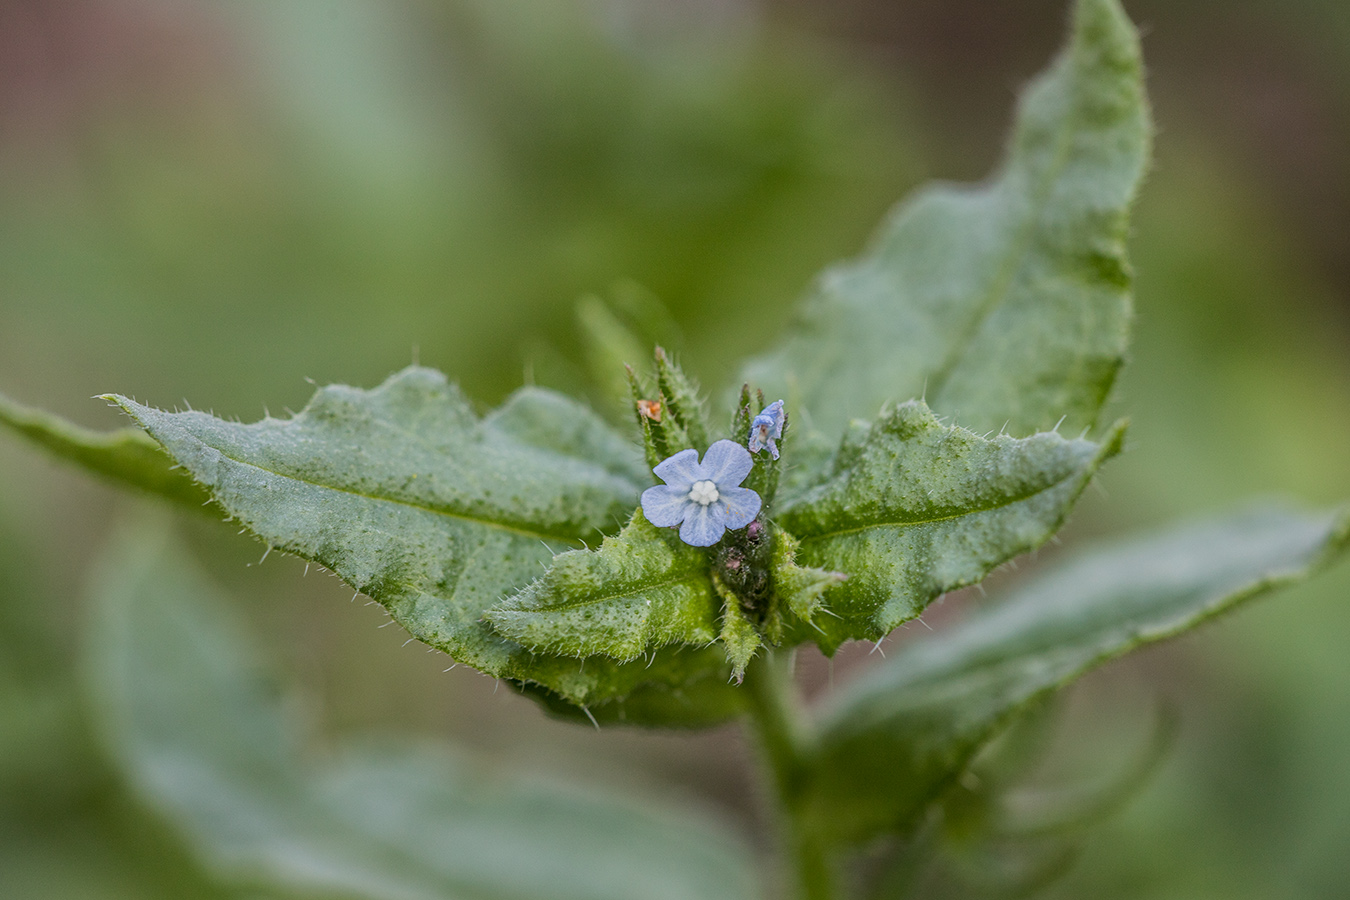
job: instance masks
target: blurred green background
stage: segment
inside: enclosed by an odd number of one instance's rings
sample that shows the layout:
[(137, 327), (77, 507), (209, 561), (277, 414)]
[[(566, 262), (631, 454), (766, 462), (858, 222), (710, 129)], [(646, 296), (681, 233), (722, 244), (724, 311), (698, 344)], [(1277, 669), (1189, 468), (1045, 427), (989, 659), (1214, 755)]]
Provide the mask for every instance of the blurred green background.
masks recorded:
[[(585, 393), (574, 305), (582, 294), (649, 290), (673, 310), (685, 365), (716, 389), (742, 356), (767, 344), (815, 271), (858, 250), (887, 207), (922, 179), (980, 179), (997, 161), (1017, 88), (1043, 65), (1062, 39), (1065, 8), (1060, 0), (845, 0), (536, 0), (372, 3), (13, 0), (0, 4), (0, 391), (96, 428), (122, 424), (94, 395), (115, 389), (160, 406), (190, 405), (247, 420), (303, 405), (315, 381), (371, 385), (414, 359), (444, 370), (487, 404), (527, 379)], [(1340, 0), (1126, 0), (1142, 30), (1159, 130), (1156, 165), (1136, 211), (1137, 343), (1116, 406), (1134, 420), (1130, 453), (1111, 465), (1063, 538), (1113, 533), (1278, 492), (1324, 507), (1350, 496), (1350, 13)], [(1071, 698), (1065, 766), (1114, 736), (1148, 729), (1147, 706), (1160, 696), (1179, 706), (1183, 722), (1172, 752), (1144, 792), (1084, 838), (1078, 864), (1048, 897), (1340, 898), (1350, 868), (1350, 570), (1345, 566), (1189, 637), (1094, 674)], [(84, 583), (111, 528), (141, 504), (6, 437), (0, 443), (0, 897), (216, 897), (175, 837), (127, 793), (95, 747), (78, 687)], [(511, 766), (621, 784), (650, 796), (707, 806), (764, 833), (750, 750), (734, 727), (698, 735), (587, 731), (549, 721), (530, 703), (414, 644), (335, 580), (273, 555), (228, 528), (186, 516), (181, 525), (207, 567), (234, 595), (298, 690), (319, 738), (382, 727), (446, 736)], [(983, 599), (950, 598), (934, 621)], [(842, 678), (863, 654), (846, 650), (835, 668)]]

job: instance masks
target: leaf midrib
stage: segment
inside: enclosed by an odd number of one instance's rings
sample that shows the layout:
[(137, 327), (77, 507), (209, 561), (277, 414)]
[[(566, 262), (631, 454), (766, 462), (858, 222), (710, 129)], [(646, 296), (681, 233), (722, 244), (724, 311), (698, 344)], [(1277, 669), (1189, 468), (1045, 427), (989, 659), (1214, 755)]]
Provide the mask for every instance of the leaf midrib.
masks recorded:
[[(432, 514), (540, 540), (552, 539), (578, 543), (582, 536), (570, 533), (545, 531), (518, 526), (426, 505), (399, 498), (377, 496), (350, 488), (325, 484), (270, 469), (257, 463), (236, 458), (218, 447), (183, 429), (187, 439), (216, 452), (223, 458), (238, 465), (248, 467), (267, 474), (311, 487), (357, 497), (374, 502), (390, 503)], [(598, 526), (589, 530), (600, 530)]]
[(496, 612), (507, 613), (546, 613), (565, 612), (591, 605), (630, 598), (644, 591), (696, 581), (701, 572), (701, 567), (694, 567), (680, 575), (631, 583), (623, 589), (597, 597), (570, 601), (557, 605), (541, 606), (530, 609), (499, 608)]
[(1091, 473), (1096, 456), (1085, 466), (1080, 466), (1064, 476), (1043, 487), (1021, 494), (1015, 495), (996, 503), (968, 508), (954, 514), (914, 519), (901, 519), (885, 521), (876, 521), (852, 527), (822, 532), (806, 537), (797, 537), (801, 544), (845, 536), (877, 528), (917, 526), (955, 520), (969, 515), (1001, 509), (1027, 500), (1058, 487), (1076, 477)]

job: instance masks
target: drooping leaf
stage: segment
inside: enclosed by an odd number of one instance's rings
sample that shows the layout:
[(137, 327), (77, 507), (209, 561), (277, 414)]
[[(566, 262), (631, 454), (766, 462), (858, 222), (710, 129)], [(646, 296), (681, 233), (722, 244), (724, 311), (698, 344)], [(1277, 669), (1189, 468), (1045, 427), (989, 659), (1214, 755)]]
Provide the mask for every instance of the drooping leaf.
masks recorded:
[(733, 676), (738, 684), (743, 680), (747, 666), (764, 643), (759, 632), (747, 616), (737, 596), (718, 580), (714, 582), (722, 601), (722, 626), (718, 637), (732, 669)]
[(484, 618), (500, 635), (536, 651), (578, 657), (605, 655), (625, 663), (669, 643), (708, 644), (716, 637), (718, 602), (709, 579), (707, 552), (684, 543), (668, 529), (659, 529), (649, 523), (638, 509), (620, 535), (605, 540), (597, 551), (572, 551), (555, 557), (548, 571), (532, 584), (487, 612)]
[(933, 186), (898, 207), (864, 257), (825, 271), (781, 346), (746, 366), (744, 379), (804, 410), (812, 427), (834, 436), (853, 417), (871, 419), (885, 402), (925, 396), (932, 408), (977, 431), (1006, 429), (1021, 436), (1054, 428), (1062, 417), (1070, 434), (1092, 427), (1114, 381), (1126, 347), (1130, 312), (1130, 278), (1125, 249), (1128, 210), (1147, 164), (1150, 132), (1136, 32), (1115, 0), (1079, 0), (1067, 49), (1023, 96), (1008, 156), (998, 177), (980, 187)]
[(778, 514), (778, 523), (798, 540), (797, 558), (801, 565), (846, 574), (849, 579), (830, 591), (826, 602), (833, 616), (819, 618), (819, 643), (828, 653), (848, 638), (878, 639), (900, 624), (921, 614), (928, 604), (943, 593), (979, 581), (996, 566), (1043, 543), (1060, 527), (1075, 501), (1101, 463), (1119, 451), (1124, 426), (1114, 428), (1102, 444), (1063, 438), (1052, 431), (1021, 439), (1001, 435), (987, 440), (959, 427), (942, 425), (919, 400), (885, 410), (870, 428), (851, 432), (836, 455), (833, 469), (820, 484), (790, 502)]
[(138, 429), (129, 428), (106, 432), (99, 432), (81, 427), (52, 414), (20, 404), (0, 393), (0, 422), (56, 455), (123, 485), (146, 491), (200, 510), (210, 502), (210, 494), (192, 480), (191, 475), (175, 466), (174, 462), (154, 440)]
[(606, 683), (613, 685), (612, 694), (582, 707), (537, 682), (517, 683), (519, 689), (541, 704), (553, 716), (580, 724), (611, 724), (669, 728), (703, 728), (722, 723), (741, 715), (746, 709), (746, 694), (731, 682), (731, 670), (724, 647), (716, 645), (698, 648), (674, 645), (655, 651), (649, 665), (639, 661), (624, 666), (603, 657), (592, 657), (585, 662), (584, 671), (590, 671), (600, 665)]
[(1021, 586), (1009, 597), (953, 629), (913, 643), (841, 694), (822, 716), (821, 748), (808, 798), (815, 827), (835, 841), (861, 841), (887, 830), (904, 831), (956, 780), (976, 752), (1024, 707), (1093, 667), (1137, 647), (1179, 634), (1251, 598), (1307, 576), (1350, 546), (1350, 514), (1310, 515), (1264, 508), (1090, 551)]
[(608, 429), (592, 412), (557, 393), (523, 388), (497, 410), (480, 420), (464, 397), (437, 372), (413, 366), (371, 392), (338, 385), (322, 388), (299, 415), (246, 425), (227, 422), (199, 412), (168, 413), (114, 398), (215, 496), (217, 502), (269, 544), (323, 564), (384, 606), (413, 636), (484, 672), (523, 681), (537, 681), (575, 703), (597, 702), (621, 695), (644, 681), (662, 678), (662, 669), (634, 663), (632, 670), (540, 657), (494, 633), (481, 619), (488, 609), (540, 576), (557, 551), (616, 529), (636, 505), (640, 488), (651, 482), (636, 448)]
[(217, 591), (183, 563), (181, 549), (142, 536), (117, 547), (95, 598), (98, 615), (90, 634), (89, 682), (109, 750), (134, 791), (181, 832), (196, 855), (224, 880), (246, 888), (386, 900), (529, 900), (542, 897), (626, 900), (635, 896), (689, 900), (756, 895), (749, 855), (737, 839), (707, 817), (531, 777), (502, 776), (439, 748), (405, 743), (347, 746), (321, 756), (306, 747), (296, 723), (262, 675)]

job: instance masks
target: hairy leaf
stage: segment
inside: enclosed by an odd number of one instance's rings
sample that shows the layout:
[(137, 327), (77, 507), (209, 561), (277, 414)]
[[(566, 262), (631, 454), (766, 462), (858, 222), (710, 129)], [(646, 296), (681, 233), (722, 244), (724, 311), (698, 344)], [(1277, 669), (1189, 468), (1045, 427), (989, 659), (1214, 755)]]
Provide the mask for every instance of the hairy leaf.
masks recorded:
[(172, 460), (154, 440), (138, 429), (128, 428), (105, 433), (89, 430), (49, 413), (22, 405), (0, 394), (0, 422), (33, 441), (53, 454), (121, 484), (146, 491), (200, 509), (210, 502), (210, 495), (185, 472), (177, 468)]
[(1136, 32), (1115, 0), (1079, 0), (1069, 47), (1022, 98), (1009, 153), (999, 176), (981, 187), (932, 186), (898, 208), (864, 257), (825, 271), (781, 347), (747, 365), (744, 379), (804, 410), (812, 427), (836, 435), (852, 417), (870, 419), (885, 402), (924, 395), (933, 408), (976, 431), (1007, 429), (1018, 436), (1051, 429), (1062, 419), (1071, 433), (1092, 427), (1117, 374), (1129, 336), (1130, 278), (1125, 249), (1127, 214), (1147, 163), (1150, 133)]
[(224, 879), (249, 888), (386, 900), (534, 900), (539, 897), (625, 900), (634, 896), (688, 900), (756, 895), (749, 854), (717, 821), (531, 777), (504, 777), (436, 748), (400, 743), (343, 747), (322, 756), (307, 751), (293, 719), (250, 658), (249, 650), (214, 589), (183, 564), (181, 548), (148, 545), (144, 539), (119, 547), (95, 599), (98, 616), (91, 634), (90, 683), (111, 753), (135, 791), (185, 835), (192, 850)]
[(834, 617), (820, 617), (818, 642), (829, 653), (846, 638), (878, 639), (900, 624), (917, 616), (940, 594), (978, 581), (996, 566), (1043, 543), (1059, 528), (1075, 501), (1102, 462), (1119, 451), (1124, 426), (1115, 427), (1102, 445), (1044, 432), (1022, 440), (1002, 435), (987, 440), (959, 427), (942, 425), (920, 401), (911, 401), (885, 411), (868, 429), (850, 432), (823, 482), (800, 496), (778, 514), (778, 522), (799, 541), (797, 556), (802, 565), (846, 574), (849, 579), (827, 593), (826, 604)]
[(797, 560), (798, 543), (795, 538), (775, 526), (772, 567), (772, 579), (775, 595), (782, 606), (803, 622), (810, 623), (815, 617), (828, 590), (848, 579), (843, 573), (798, 565)]
[(701, 728), (719, 724), (740, 715), (746, 708), (746, 694), (731, 682), (731, 667), (722, 646), (693, 648), (674, 645), (655, 651), (650, 664), (638, 663), (621, 665), (602, 657), (589, 658), (584, 665), (585, 672), (602, 665), (608, 683), (614, 684), (613, 696), (581, 707), (535, 682), (517, 684), (520, 690), (538, 702), (553, 716), (580, 724), (611, 724), (669, 728)]
[(598, 551), (578, 550), (559, 555), (545, 575), (486, 614), (485, 618), (498, 633), (533, 650), (578, 657), (601, 654), (626, 662), (668, 643), (708, 644), (716, 637), (718, 603), (708, 577), (708, 553), (684, 543), (668, 529), (659, 529), (649, 523), (638, 509), (620, 535), (605, 539)]
[(843, 693), (823, 714), (821, 746), (808, 798), (816, 828), (836, 840), (863, 841), (885, 830), (906, 830), (959, 775), (976, 752), (1020, 710), (1093, 667), (1142, 645), (1177, 635), (1256, 595), (1304, 578), (1350, 545), (1350, 514), (1310, 515), (1264, 508), (1088, 552), (1025, 584), (992, 608), (947, 631), (915, 642)]
[(271, 545), (321, 563), (382, 604), (413, 636), (486, 673), (540, 683), (576, 703), (597, 702), (624, 694), (644, 681), (676, 676), (686, 666), (620, 668), (539, 657), (494, 633), (481, 619), (486, 610), (540, 576), (558, 550), (616, 528), (636, 506), (639, 489), (650, 481), (636, 448), (612, 432), (591, 411), (556, 393), (525, 388), (481, 420), (466, 400), (440, 373), (412, 366), (370, 392), (340, 385), (323, 388), (294, 418), (242, 425), (197, 412), (165, 413), (122, 398), (114, 398), (215, 496), (223, 507)]

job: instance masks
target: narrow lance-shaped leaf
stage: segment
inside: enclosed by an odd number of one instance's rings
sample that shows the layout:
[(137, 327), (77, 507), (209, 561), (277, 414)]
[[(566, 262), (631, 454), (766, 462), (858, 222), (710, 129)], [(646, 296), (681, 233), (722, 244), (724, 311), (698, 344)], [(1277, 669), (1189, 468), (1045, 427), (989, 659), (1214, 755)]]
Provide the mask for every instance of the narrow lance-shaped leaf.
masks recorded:
[(839, 841), (863, 841), (885, 830), (906, 831), (1014, 714), (1093, 667), (1137, 647), (1182, 633), (1250, 598), (1307, 576), (1350, 546), (1350, 514), (1308, 515), (1277, 509), (1255, 510), (1088, 552), (1019, 587), (1011, 596), (953, 629), (916, 641), (839, 696), (822, 715), (821, 747), (805, 802), (820, 833)]
[(636, 450), (583, 407), (548, 390), (523, 389), (491, 415), (479, 420), (464, 397), (436, 371), (412, 367), (370, 392), (338, 385), (324, 388), (294, 418), (241, 425), (196, 412), (164, 413), (119, 397), (117, 401), (211, 492), (218, 502), (268, 543), (324, 565), (384, 605), (413, 636), (486, 673), (541, 683), (575, 703), (587, 703), (622, 695), (644, 680), (661, 680), (668, 672), (635, 664), (633, 671), (541, 658), (498, 636), (481, 619), (488, 609), (538, 576), (559, 550), (617, 527), (635, 507), (640, 487), (650, 481)]
[(708, 555), (701, 549), (684, 544), (673, 532), (652, 526), (638, 509), (620, 535), (605, 540), (597, 551), (579, 550), (556, 556), (547, 573), (487, 613), (485, 618), (498, 633), (535, 651), (579, 657), (601, 654), (626, 662), (668, 643), (708, 644), (716, 637), (718, 604), (708, 574)]
[(1103, 444), (1064, 438), (1052, 432), (1021, 439), (1001, 435), (987, 440), (959, 427), (942, 425), (921, 402), (912, 401), (887, 410), (866, 430), (852, 432), (836, 455), (833, 470), (822, 483), (789, 503), (778, 515), (779, 524), (799, 541), (797, 560), (801, 565), (848, 575), (848, 580), (828, 592), (825, 602), (833, 616), (816, 617), (821, 632), (813, 637), (828, 653), (848, 638), (878, 639), (903, 622), (916, 617), (942, 593), (977, 582), (998, 565), (1041, 544), (1057, 530), (1099, 465), (1120, 450), (1124, 425), (1113, 429)]
[(340, 747), (322, 756), (307, 752), (296, 724), (252, 660), (249, 645), (227, 615), (226, 601), (183, 561), (185, 551), (144, 534), (116, 548), (94, 598), (97, 617), (90, 638), (89, 682), (106, 741), (119, 770), (139, 797), (181, 831), (190, 849), (221, 878), (244, 889), (389, 900), (533, 900), (537, 898), (698, 900), (757, 895), (750, 855), (718, 822), (692, 812), (675, 810), (531, 777), (498, 777), (469, 761), (431, 747), (397, 742)]
[(576, 305), (575, 316), (581, 332), (585, 362), (592, 380), (616, 419), (624, 419), (629, 411), (630, 386), (624, 368), (641, 364), (649, 352), (638, 338), (599, 297), (585, 296)]
[(682, 428), (687, 437), (687, 443), (671, 447), (672, 452), (690, 445), (702, 452), (707, 449), (710, 442), (703, 401), (698, 387), (668, 355), (664, 349), (658, 346), (654, 352), (656, 377), (669, 417)]
[(1079, 0), (1068, 48), (1023, 96), (1007, 160), (997, 178), (977, 188), (942, 186), (927, 189), (898, 208), (865, 256), (825, 272), (780, 347), (748, 365), (743, 377), (807, 413), (806, 421), (827, 434), (837, 434), (852, 417), (871, 419), (884, 402), (924, 396), (934, 409), (977, 431), (1007, 429), (1018, 436), (1051, 429), (1062, 419), (1070, 434), (1092, 427), (1123, 360), (1130, 315), (1130, 279), (1125, 249), (1129, 209), (1147, 164), (1150, 133), (1136, 32), (1115, 0)]
[(0, 394), (0, 422), (57, 456), (123, 485), (146, 491), (200, 510), (210, 501), (210, 494), (195, 482), (190, 474), (175, 467), (174, 462), (154, 440), (140, 430), (129, 428), (106, 432), (98, 432), (81, 427), (52, 414), (25, 406)]

